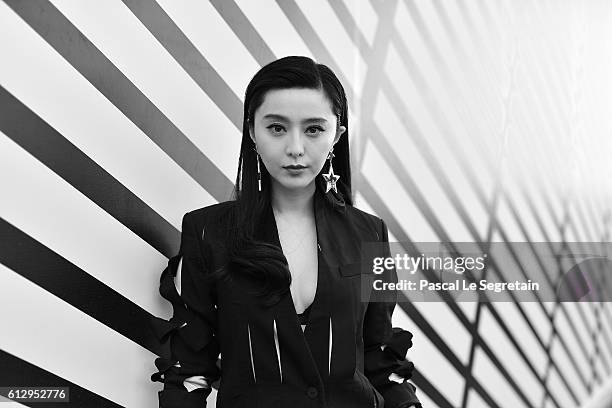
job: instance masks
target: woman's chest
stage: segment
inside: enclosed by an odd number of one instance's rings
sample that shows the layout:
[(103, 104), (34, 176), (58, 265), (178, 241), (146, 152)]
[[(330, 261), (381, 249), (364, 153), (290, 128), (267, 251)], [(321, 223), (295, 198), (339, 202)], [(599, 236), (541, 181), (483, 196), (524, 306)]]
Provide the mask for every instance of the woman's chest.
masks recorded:
[(285, 254), (292, 279), (290, 289), (294, 303), (294, 307), (299, 314), (306, 309), (314, 301), (318, 283), (318, 257), (316, 236), (307, 242), (303, 242), (299, 250)]

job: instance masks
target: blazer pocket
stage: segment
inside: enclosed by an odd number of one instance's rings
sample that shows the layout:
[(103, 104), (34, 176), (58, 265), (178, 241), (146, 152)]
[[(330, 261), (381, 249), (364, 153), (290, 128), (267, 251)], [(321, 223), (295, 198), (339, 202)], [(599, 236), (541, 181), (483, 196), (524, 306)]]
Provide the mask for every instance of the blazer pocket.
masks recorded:
[(346, 277), (350, 276), (354, 276), (362, 274), (371, 274), (373, 273), (371, 269), (368, 269), (368, 266), (364, 263), (358, 262), (360, 263), (352, 263), (339, 266), (340, 275)]

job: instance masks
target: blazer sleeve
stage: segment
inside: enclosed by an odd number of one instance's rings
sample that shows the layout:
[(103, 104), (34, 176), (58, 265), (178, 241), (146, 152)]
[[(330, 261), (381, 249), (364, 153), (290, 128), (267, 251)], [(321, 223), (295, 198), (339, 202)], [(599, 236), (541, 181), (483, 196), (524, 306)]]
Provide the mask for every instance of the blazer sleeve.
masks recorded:
[(169, 259), (167, 268), (161, 273), (159, 293), (173, 305), (173, 315), (170, 321), (153, 316), (151, 323), (154, 332), (161, 344), (170, 341), (170, 358), (162, 357), (155, 359), (155, 364), (159, 371), (151, 376), (151, 380), (165, 383), (158, 395), (160, 408), (193, 408), (206, 406), (206, 399), (212, 390), (211, 384), (220, 378), (220, 370), (216, 363), (220, 351), (218, 342), (214, 335), (217, 324), (217, 316), (212, 287), (202, 255), (198, 236), (192, 213), (186, 213), (182, 220), (182, 227), (180, 249), (177, 255)]
[[(383, 397), (385, 408), (407, 408), (413, 406), (417, 408), (421, 408), (420, 402), (416, 396), (416, 387), (407, 380), (411, 377), (414, 367), (413, 363), (405, 359), (407, 351), (412, 345), (412, 335), (409, 331), (392, 327), (392, 316), (397, 300), (397, 293), (391, 298), (386, 294), (378, 301), (369, 303), (365, 314), (363, 330), (364, 350), (364, 373), (372, 384)], [(388, 241), (388, 230), (385, 222), (381, 219), (381, 242), (385, 257), (390, 256), (390, 249)], [(383, 275), (383, 280), (397, 282), (397, 274), (395, 268)]]

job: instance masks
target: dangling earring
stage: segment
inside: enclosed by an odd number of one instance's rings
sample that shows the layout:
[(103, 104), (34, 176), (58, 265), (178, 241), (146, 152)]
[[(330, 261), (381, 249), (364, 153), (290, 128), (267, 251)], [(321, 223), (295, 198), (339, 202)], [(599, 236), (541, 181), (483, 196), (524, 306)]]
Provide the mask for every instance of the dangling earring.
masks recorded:
[(329, 192), (330, 188), (334, 190), (334, 192), (338, 193), (336, 183), (340, 176), (334, 174), (333, 170), (332, 159), (335, 155), (333, 153), (333, 146), (329, 153), (327, 158), (329, 161), (329, 168), (328, 173), (324, 173), (322, 174), (326, 182), (326, 189), (325, 193)]
[(256, 153), (257, 167), (257, 173), (258, 187), (258, 191), (261, 192), (261, 177), (260, 162), (259, 155), (255, 146), (253, 149)]

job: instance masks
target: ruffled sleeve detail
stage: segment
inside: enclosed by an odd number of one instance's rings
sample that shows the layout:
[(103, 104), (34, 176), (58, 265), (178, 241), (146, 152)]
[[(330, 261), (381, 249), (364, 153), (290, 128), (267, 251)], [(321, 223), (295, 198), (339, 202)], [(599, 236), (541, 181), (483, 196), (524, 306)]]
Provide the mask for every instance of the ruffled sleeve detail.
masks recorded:
[[(170, 341), (170, 356), (161, 356), (154, 360), (158, 371), (151, 375), (151, 381), (164, 382), (164, 388), (159, 393), (160, 407), (170, 408), (175, 407), (191, 408), (206, 406), (206, 398), (212, 390), (210, 384), (220, 379), (221, 371), (217, 363), (220, 349), (214, 333), (217, 326), (216, 311), (211, 282), (207, 279), (205, 265), (201, 256), (194, 224), (189, 223), (188, 213), (183, 217), (180, 253), (169, 259), (168, 265), (161, 274), (159, 293), (173, 305), (173, 316), (168, 320), (153, 316), (150, 322), (151, 330), (161, 344)], [(175, 282), (180, 266), (180, 294)]]
[(417, 408), (421, 407), (420, 402), (416, 396), (416, 387), (408, 381), (412, 376), (414, 364), (405, 358), (408, 350), (412, 345), (412, 333), (400, 328), (393, 328), (391, 337), (387, 342), (377, 347), (368, 349), (364, 354), (367, 377), (382, 395), (385, 400), (385, 407), (408, 407), (413, 405)]
[[(400, 328), (393, 328), (393, 333), (389, 341), (381, 346), (379, 350), (371, 350), (365, 354), (365, 363), (368, 368), (370, 380), (379, 383), (385, 383), (387, 379), (398, 382), (402, 382), (411, 378), (414, 365), (411, 361), (405, 359), (407, 351), (412, 345), (412, 334), (409, 332)], [(399, 381), (397, 377), (403, 378)]]

